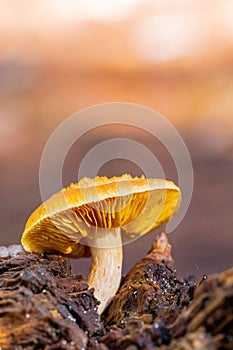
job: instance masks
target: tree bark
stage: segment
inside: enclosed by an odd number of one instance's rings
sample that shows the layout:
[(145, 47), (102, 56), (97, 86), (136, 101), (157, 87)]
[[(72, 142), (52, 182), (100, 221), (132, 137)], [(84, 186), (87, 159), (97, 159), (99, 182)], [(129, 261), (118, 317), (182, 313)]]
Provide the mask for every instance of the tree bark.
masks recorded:
[(112, 302), (101, 318), (97, 312), (98, 303), (84, 278), (79, 275), (72, 274), (71, 267), (68, 260), (59, 256), (42, 256), (34, 254), (20, 253), (0, 259), (0, 349), (31, 349), (55, 349), (136, 350), (140, 349), (147, 350), (155, 349), (168, 350), (186, 350), (190, 349), (207, 350), (233, 349), (233, 269), (203, 278), (201, 282), (197, 285), (190, 280), (184, 280), (177, 275), (171, 255), (171, 248), (164, 233), (156, 238), (155, 242), (147, 256), (136, 264), (123, 279), (120, 287)]

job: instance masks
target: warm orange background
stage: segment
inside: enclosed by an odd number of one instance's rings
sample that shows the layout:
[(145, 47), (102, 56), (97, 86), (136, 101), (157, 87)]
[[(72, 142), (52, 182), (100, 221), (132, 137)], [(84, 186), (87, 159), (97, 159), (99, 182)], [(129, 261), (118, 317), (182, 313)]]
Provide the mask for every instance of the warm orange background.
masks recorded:
[[(232, 265), (233, 237), (232, 195), (233, 191), (233, 30), (233, 2), (225, 0), (202, 1), (142, 0), (113, 1), (51, 0), (44, 2), (24, 0), (1, 0), (0, 5), (0, 175), (1, 185), (0, 218), (1, 245), (19, 242), (26, 218), (40, 202), (38, 175), (40, 157), (46, 142), (53, 130), (70, 115), (85, 107), (104, 102), (121, 101), (137, 103), (157, 110), (173, 123), (186, 141), (193, 160), (195, 180), (195, 187), (191, 206), (183, 222), (170, 236), (177, 267), (182, 275), (195, 274), (199, 278), (202, 274), (221, 270)], [(125, 247), (125, 271), (147, 251), (154, 236), (153, 234)], [(101, 132), (97, 136), (92, 133), (82, 147), (82, 155), (101, 137)], [(76, 271), (87, 271), (86, 263), (82, 261), (81, 267), (76, 262)], [(66, 177), (73, 180), (74, 171), (68, 166)], [(119, 168), (119, 164), (105, 167), (107, 173)], [(130, 165), (121, 162), (122, 173), (130, 170)], [(166, 155), (160, 152), (161, 163), (166, 162)]]

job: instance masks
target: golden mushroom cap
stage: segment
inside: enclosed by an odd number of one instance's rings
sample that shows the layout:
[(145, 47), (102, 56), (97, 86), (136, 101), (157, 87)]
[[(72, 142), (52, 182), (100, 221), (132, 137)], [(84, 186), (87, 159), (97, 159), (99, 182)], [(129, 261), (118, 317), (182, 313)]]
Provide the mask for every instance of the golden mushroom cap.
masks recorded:
[[(173, 182), (161, 179), (131, 177), (131, 175), (126, 174), (119, 177), (97, 177), (93, 179), (85, 177), (78, 182), (60, 190), (43, 203), (32, 213), (27, 222), (22, 237), (22, 244), (25, 250), (30, 252), (45, 253), (57, 253), (74, 257), (90, 256), (89, 247), (79, 244), (80, 239), (88, 236), (91, 228), (100, 228), (107, 229), (121, 227), (126, 234), (131, 238), (139, 235), (143, 235), (169, 220), (179, 207), (181, 199), (181, 194), (179, 189)], [(94, 230), (98, 235), (98, 230)]]

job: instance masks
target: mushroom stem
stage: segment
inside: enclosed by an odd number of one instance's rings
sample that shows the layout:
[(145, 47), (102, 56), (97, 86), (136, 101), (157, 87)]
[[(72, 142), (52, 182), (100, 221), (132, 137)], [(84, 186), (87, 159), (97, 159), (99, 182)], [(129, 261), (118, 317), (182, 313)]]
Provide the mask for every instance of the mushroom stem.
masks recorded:
[(93, 260), (91, 270), (88, 277), (88, 282), (89, 286), (94, 288), (94, 294), (97, 299), (101, 302), (98, 309), (98, 313), (101, 314), (111, 301), (119, 287), (121, 279), (122, 263), (122, 245), (120, 228), (103, 229), (99, 229), (96, 236), (91, 243), (90, 248)]

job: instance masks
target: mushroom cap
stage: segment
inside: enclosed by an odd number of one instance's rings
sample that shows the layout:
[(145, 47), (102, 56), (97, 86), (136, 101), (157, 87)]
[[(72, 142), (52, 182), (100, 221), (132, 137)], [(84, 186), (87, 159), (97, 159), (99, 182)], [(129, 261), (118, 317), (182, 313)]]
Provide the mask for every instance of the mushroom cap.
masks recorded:
[(171, 181), (151, 178), (147, 179), (143, 176), (140, 178), (125, 174), (119, 177), (97, 177), (93, 179), (85, 177), (75, 184), (71, 183), (68, 187), (64, 188), (52, 196), (38, 207), (31, 215), (26, 224), (22, 237), (22, 245), (26, 251), (40, 253), (58, 253), (62, 255), (68, 255), (71, 257), (85, 257), (90, 256), (90, 250), (88, 245), (78, 244), (83, 237), (88, 237), (92, 235), (98, 235), (97, 228), (108, 229), (121, 227), (125, 234), (131, 239), (137, 236), (144, 235), (169, 220), (179, 207), (181, 199), (181, 194), (179, 188)]

